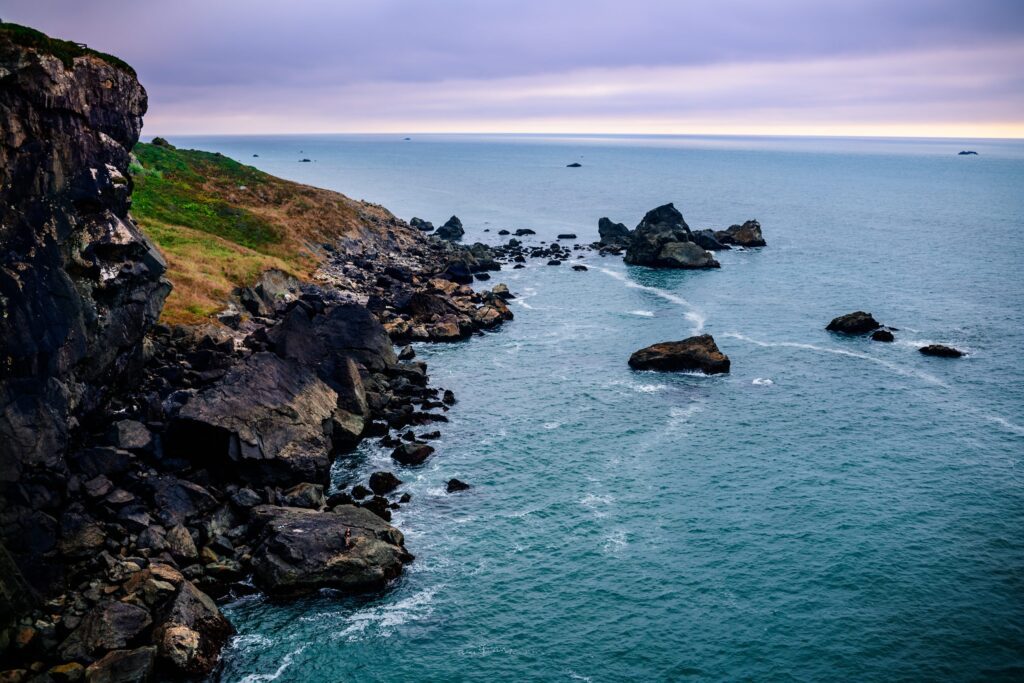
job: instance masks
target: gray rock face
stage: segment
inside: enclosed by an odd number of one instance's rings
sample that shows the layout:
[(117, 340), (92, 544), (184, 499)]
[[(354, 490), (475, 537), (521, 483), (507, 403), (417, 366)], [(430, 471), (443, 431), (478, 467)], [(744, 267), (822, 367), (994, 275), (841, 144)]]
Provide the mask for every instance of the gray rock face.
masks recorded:
[(718, 251), (730, 249), (729, 245), (721, 243), (716, 237), (716, 233), (708, 228), (704, 230), (692, 231), (692, 237), (694, 242), (703, 248), (712, 251)]
[(716, 268), (720, 265), (707, 251), (693, 243), (691, 232), (680, 212), (670, 203), (649, 211), (632, 234), (624, 258), (625, 263), (654, 267), (675, 268)]
[[(0, 132), (0, 352), (0, 487), (28, 478), (51, 478), (50, 490), (57, 490), (64, 472), (69, 420), (101, 408), (111, 388), (130, 379), (142, 364), (142, 337), (155, 322), (170, 287), (164, 278), (165, 261), (128, 215), (131, 181), (128, 171), (130, 149), (137, 142), (147, 104), (146, 93), (130, 71), (93, 56), (76, 57), (69, 66), (55, 56), (16, 45), (7, 33), (0, 30)], [(31, 512), (6, 507), (3, 542), (31, 582), (43, 586), (55, 578), (53, 564), (45, 557), (28, 552), (34, 525), (10, 523)], [(12, 500), (0, 490), (0, 500)]]
[(603, 246), (607, 246), (624, 247), (628, 244), (631, 234), (628, 228), (623, 223), (615, 223), (606, 217), (602, 217), (598, 223), (598, 228), (600, 243)]
[(242, 307), (252, 315), (266, 317), (272, 316), (278, 308), (297, 298), (301, 293), (299, 281), (292, 276), (278, 269), (269, 269), (264, 271), (253, 285), (236, 289), (234, 293), (234, 297)]
[(872, 314), (861, 311), (858, 311), (840, 316), (834, 319), (827, 325), (826, 330), (851, 335), (862, 335), (873, 331), (881, 327), (881, 324), (873, 318)]
[(456, 241), (461, 239), (465, 233), (461, 222), (457, 216), (452, 216), (447, 222), (436, 230), (434, 234), (441, 239), (449, 241)]
[(411, 561), (413, 557), (405, 550), (403, 534), (370, 511), (349, 505), (341, 505), (328, 512), (317, 512), (305, 509), (258, 506), (252, 510), (253, 524), (262, 525), (260, 541), (253, 554), (254, 578), (260, 588), (272, 594), (294, 594), (330, 587), (353, 593), (378, 590), (400, 574), (404, 563)]
[(664, 342), (647, 347), (632, 354), (628, 364), (635, 369), (643, 369), (665, 371), (683, 371), (698, 370), (706, 374), (729, 373), (730, 359), (719, 350), (712, 336), (705, 334), (674, 342)]

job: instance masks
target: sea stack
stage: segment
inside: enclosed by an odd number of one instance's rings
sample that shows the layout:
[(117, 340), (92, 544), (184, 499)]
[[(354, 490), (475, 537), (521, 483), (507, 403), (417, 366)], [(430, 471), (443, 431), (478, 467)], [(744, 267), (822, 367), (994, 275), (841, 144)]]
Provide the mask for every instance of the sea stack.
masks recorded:
[(707, 333), (682, 340), (658, 343), (635, 352), (630, 356), (629, 364), (632, 368), (640, 370), (675, 371), (699, 371), (705, 374), (715, 374), (728, 373), (730, 369), (730, 359), (719, 350), (712, 336)]

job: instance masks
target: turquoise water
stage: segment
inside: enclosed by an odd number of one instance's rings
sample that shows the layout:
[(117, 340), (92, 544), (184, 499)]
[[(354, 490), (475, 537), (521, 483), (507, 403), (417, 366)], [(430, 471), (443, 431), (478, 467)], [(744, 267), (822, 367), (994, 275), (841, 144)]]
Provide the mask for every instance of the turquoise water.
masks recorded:
[[(324, 593), (293, 604), (248, 597), (226, 608), (241, 633), (225, 656), (224, 681), (699, 680), (992, 680), (1024, 677), (1024, 278), (1024, 144), (999, 142), (699, 138), (367, 137), (177, 139), (172, 142), (223, 152), (277, 174), (379, 202), (407, 219), (415, 215), (440, 223), (455, 212), (467, 227), (467, 239), (496, 240), (497, 228), (531, 227), (545, 240), (566, 229), (593, 240), (601, 215), (634, 226), (647, 209), (674, 200), (692, 227), (722, 227), (756, 216), (764, 227), (767, 249), (720, 253), (720, 272), (657, 272), (589, 254), (585, 273), (541, 265), (498, 274), (517, 294), (515, 320), (499, 332), (453, 345), (417, 346), (436, 383), (459, 395), (438, 452), (423, 469), (398, 472), (415, 498), (395, 517), (417, 559), (391, 591), (355, 600)], [(711, 332), (732, 360), (731, 375), (711, 377), (633, 372), (625, 364), (633, 349), (686, 335)], [(833, 337), (822, 329), (833, 316), (861, 308), (900, 330), (893, 345)], [(386, 452), (368, 444), (336, 476), (345, 485), (391, 464)], [(952, 343), (971, 355), (954, 361), (922, 357), (916, 347), (926, 342)], [(448, 496), (442, 486), (453, 475), (474, 485), (470, 491)], [(977, 149), (979, 157), (956, 157), (962, 148)]]

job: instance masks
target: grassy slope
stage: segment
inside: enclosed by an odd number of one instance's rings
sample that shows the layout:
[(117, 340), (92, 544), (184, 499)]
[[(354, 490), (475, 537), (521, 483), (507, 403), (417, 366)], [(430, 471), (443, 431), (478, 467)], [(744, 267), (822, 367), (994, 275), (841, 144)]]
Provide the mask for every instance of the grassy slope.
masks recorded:
[(162, 319), (170, 323), (194, 323), (221, 309), (232, 287), (251, 283), (264, 269), (276, 267), (306, 278), (316, 268), (318, 244), (357, 234), (361, 205), (340, 194), (283, 180), (218, 154), (140, 143), (133, 150), (139, 163), (132, 166), (134, 181), (132, 214), (147, 235), (160, 247), (168, 262), (168, 277), (175, 287), (164, 308)]
[(135, 76), (135, 70), (128, 64), (116, 57), (85, 47), (73, 42), (52, 38), (37, 30), (21, 25), (5, 22), (0, 22), (0, 31), (10, 38), (15, 45), (32, 48), (48, 54), (52, 54), (62, 61), (66, 67), (71, 68), (75, 57), (90, 55), (97, 57)]

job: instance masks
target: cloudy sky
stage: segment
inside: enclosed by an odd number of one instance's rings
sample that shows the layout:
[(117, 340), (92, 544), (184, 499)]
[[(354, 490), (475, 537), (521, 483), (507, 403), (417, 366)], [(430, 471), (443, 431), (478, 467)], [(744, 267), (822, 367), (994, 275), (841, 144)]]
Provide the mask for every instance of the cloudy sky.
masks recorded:
[(329, 132), (430, 132), (727, 133), (1024, 137), (1024, 0), (362, 0), (177, 0), (161, 2), (123, 0), (4, 0), (0, 17), (118, 55), (135, 66), (151, 97), (146, 134)]

